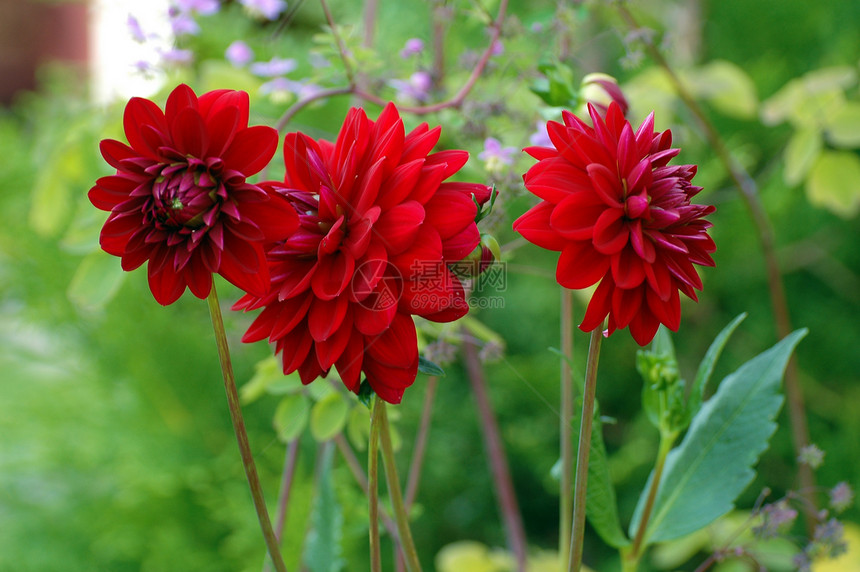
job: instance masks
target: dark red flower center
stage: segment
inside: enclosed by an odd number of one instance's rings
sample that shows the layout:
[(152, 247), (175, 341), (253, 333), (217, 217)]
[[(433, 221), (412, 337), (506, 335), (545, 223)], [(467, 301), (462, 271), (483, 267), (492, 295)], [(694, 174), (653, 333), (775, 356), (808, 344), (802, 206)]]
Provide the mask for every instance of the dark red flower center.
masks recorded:
[(223, 183), (220, 179), (221, 163), (220, 159), (211, 159), (205, 162), (190, 156), (185, 162), (177, 162), (165, 166), (153, 184), (153, 201), (151, 213), (157, 223), (164, 228), (171, 229), (189, 228), (193, 230), (205, 226), (211, 226), (218, 214), (220, 205), (226, 197), (226, 191)]

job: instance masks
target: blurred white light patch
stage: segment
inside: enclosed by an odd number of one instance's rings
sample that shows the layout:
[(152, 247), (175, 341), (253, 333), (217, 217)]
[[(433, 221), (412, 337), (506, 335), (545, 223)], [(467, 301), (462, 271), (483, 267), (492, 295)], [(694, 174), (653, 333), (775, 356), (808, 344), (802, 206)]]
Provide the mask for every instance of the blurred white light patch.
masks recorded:
[[(161, 58), (160, 54), (171, 49), (173, 42), (168, 15), (169, 0), (96, 0), (91, 3), (92, 81), (92, 91), (98, 102), (106, 103), (119, 99), (127, 99), (133, 96), (151, 96), (162, 86), (164, 80), (163, 73), (156, 69)], [(137, 42), (129, 26), (129, 16), (136, 20), (145, 38), (144, 42)], [(142, 71), (148, 66), (151, 71)]]

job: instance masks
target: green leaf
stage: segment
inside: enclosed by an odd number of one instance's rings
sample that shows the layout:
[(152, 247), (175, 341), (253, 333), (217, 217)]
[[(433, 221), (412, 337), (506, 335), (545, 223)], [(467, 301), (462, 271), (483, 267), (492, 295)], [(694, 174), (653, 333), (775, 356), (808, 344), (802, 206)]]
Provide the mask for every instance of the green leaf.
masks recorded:
[(692, 385), (687, 403), (687, 408), (688, 414), (691, 418), (695, 416), (701, 408), (705, 389), (714, 369), (716, 362), (729, 338), (741, 322), (746, 318), (747, 314), (742, 313), (726, 326), (717, 336), (708, 349), (698, 369), (696, 376)]
[(342, 510), (337, 500), (332, 481), (332, 460), (334, 447), (328, 446), (323, 449), (320, 474), (317, 482), (318, 486), (311, 516), (311, 528), (308, 534), (303, 561), (306, 567), (312, 572), (339, 572), (343, 567), (345, 563), (341, 556), (342, 552), (341, 543), (342, 539), (343, 517)]
[(445, 376), (444, 370), (438, 365), (428, 360), (422, 356), (419, 356), (419, 360), (418, 371), (426, 375), (437, 376)]
[(114, 297), (124, 279), (125, 275), (118, 260), (114, 257), (100, 250), (93, 252), (84, 258), (78, 267), (68, 287), (67, 296), (78, 308), (87, 311), (92, 311), (101, 309)]
[(306, 427), (308, 420), (310, 408), (309, 400), (303, 393), (295, 393), (283, 397), (279, 403), (275, 411), (273, 423), (279, 439), (284, 442), (289, 442), (297, 438)]
[(856, 102), (848, 102), (834, 110), (832, 114), (828, 116), (825, 131), (828, 140), (836, 147), (853, 148), (860, 146), (860, 103)]
[(856, 215), (860, 209), (860, 160), (855, 153), (844, 151), (823, 151), (811, 169), (806, 185), (806, 191), (808, 199), (813, 205), (825, 208), (844, 218), (850, 218)]
[(784, 179), (787, 185), (795, 185), (802, 181), (818, 157), (822, 149), (823, 145), (821, 129), (815, 125), (811, 127), (802, 127), (793, 134), (785, 149), (784, 156), (785, 167), (784, 174)]
[(362, 451), (366, 451), (369, 438), (370, 428), (370, 417), (367, 411), (359, 407), (353, 407), (350, 412), (346, 426), (346, 432), (350, 441), (357, 450)]
[(320, 442), (329, 440), (339, 433), (343, 428), (346, 422), (349, 411), (349, 405), (340, 392), (334, 391), (315, 403), (311, 412), (310, 427), (313, 438)]
[(254, 401), (267, 393), (277, 395), (291, 393), (299, 391), (303, 388), (298, 371), (285, 376), (280, 362), (276, 356), (272, 355), (255, 363), (255, 372), (251, 379), (240, 388), (239, 392), (242, 403), (246, 404)]
[(745, 71), (737, 65), (727, 61), (715, 60), (695, 70), (685, 74), (686, 83), (696, 96), (706, 99), (719, 111), (729, 116), (747, 119), (755, 116), (758, 106), (758, 99), (754, 83)]
[(612, 547), (618, 548), (629, 545), (630, 541), (624, 534), (620, 524), (615, 491), (610, 476), (602, 430), (602, 425), (597, 407), (595, 405), (595, 416), (591, 439), (586, 496), (586, 516), (590, 524), (605, 542)]
[[(669, 453), (645, 536), (646, 543), (661, 542), (680, 537), (700, 529), (731, 510), (736, 499), (752, 480), (755, 474), (752, 467), (767, 446), (770, 437), (776, 429), (774, 419), (782, 403), (782, 397), (779, 390), (785, 367), (794, 348), (807, 331), (801, 330), (791, 334), (770, 349), (749, 361), (724, 379), (714, 397), (706, 402), (694, 419), (682, 443)], [(638, 528), (653, 472), (637, 506), (630, 528), (632, 535)]]

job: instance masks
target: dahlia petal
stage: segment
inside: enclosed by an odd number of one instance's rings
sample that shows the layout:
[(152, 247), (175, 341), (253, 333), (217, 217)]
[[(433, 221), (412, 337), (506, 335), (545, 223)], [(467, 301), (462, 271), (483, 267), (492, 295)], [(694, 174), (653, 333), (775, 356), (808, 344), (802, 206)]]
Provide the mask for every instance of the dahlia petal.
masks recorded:
[(447, 150), (434, 153), (427, 156), (425, 165), (444, 165), (445, 167), (443, 179), (446, 179), (456, 173), (468, 162), (469, 155), (467, 151), (453, 149), (455, 150)]
[(160, 132), (168, 133), (168, 127), (161, 109), (153, 102), (139, 97), (135, 97), (130, 100), (125, 109), (123, 119), (124, 131), (131, 147), (138, 153), (153, 158), (157, 158), (156, 148), (152, 147), (144, 138), (140, 130), (145, 126), (154, 125)]
[(361, 376), (364, 354), (364, 339), (362, 335), (352, 333), (346, 345), (340, 355), (335, 362), (335, 366), (345, 386), (352, 392), (357, 393), (360, 386)]
[(474, 225), (474, 220), (477, 214), (477, 207), (472, 198), (454, 189), (441, 186), (435, 194), (423, 207), (426, 213), (425, 222), (436, 229), (443, 241), (461, 232), (466, 228)]
[(428, 268), (434, 268), (442, 261), (442, 243), (438, 234), (432, 226), (426, 224), (422, 224), (414, 241), (410, 248), (399, 254), (390, 256), (389, 260), (401, 274), (404, 280), (410, 280)]
[(414, 361), (408, 368), (401, 368), (389, 367), (379, 363), (374, 360), (366, 358), (363, 367), (371, 387), (378, 396), (385, 401), (392, 404), (399, 404), (406, 389), (413, 384), (418, 372), (418, 359), (417, 354)]
[(248, 126), (249, 116), (249, 96), (245, 91), (237, 90), (220, 89), (211, 91), (201, 95), (198, 99), (198, 105), (200, 114), (209, 124), (209, 120), (217, 116), (226, 109), (233, 109), (239, 112), (239, 116), (236, 125), (236, 129), (243, 129)]
[[(630, 124), (624, 120), (622, 115), (623, 126), (621, 128), (618, 144), (618, 162), (619, 172), (623, 174), (629, 174), (637, 164), (642, 156), (638, 151), (635, 138)], [(608, 118), (614, 114), (610, 111)]]
[(194, 256), (185, 267), (183, 273), (184, 279), (193, 295), (200, 299), (204, 299), (209, 295), (212, 288), (212, 274), (206, 269), (205, 265), (199, 256)]
[(602, 254), (607, 255), (612, 255), (621, 251), (628, 244), (629, 232), (628, 225), (624, 219), (624, 213), (622, 209), (618, 208), (610, 208), (603, 211), (594, 223), (593, 234), (593, 244), (595, 249)]
[(331, 336), (323, 341), (315, 341), (315, 347), (316, 357), (320, 367), (325, 370), (330, 369), (342, 355), (354, 334), (352, 323), (352, 317), (349, 312), (343, 320), (341, 327), (333, 331)]
[[(253, 321), (241, 339), (242, 343), (252, 343), (263, 340), (270, 336), (272, 329), (272, 325), (277, 316), (281, 313), (282, 308), (280, 304), (274, 304), (265, 308)], [(243, 308), (244, 304), (248, 304), (253, 297), (246, 296), (241, 299), (233, 306), (232, 310), (238, 310)]]
[(568, 196), (553, 209), (549, 219), (549, 225), (562, 237), (572, 240), (590, 240), (593, 236), (595, 223), (606, 209), (605, 205), (591, 193), (583, 192), (576, 192)]
[(126, 159), (137, 157), (138, 153), (130, 147), (119, 141), (111, 139), (105, 139), (100, 142), (100, 151), (103, 157), (108, 164), (119, 171), (125, 170), (121, 162)]
[(566, 288), (573, 289), (585, 288), (594, 284), (603, 277), (610, 266), (610, 259), (594, 249), (590, 242), (582, 241), (568, 243), (562, 250), (557, 266), (556, 277), (559, 284)]
[(238, 206), (242, 218), (252, 221), (262, 231), (265, 242), (272, 242), (287, 239), (298, 227), (299, 221), (295, 210), (285, 198), (275, 193), (270, 193), (268, 201), (257, 203), (241, 202)]
[(262, 248), (258, 243), (250, 244), (239, 239), (234, 238), (229, 234), (225, 234), (225, 248), (222, 253), (221, 262), (218, 273), (230, 282), (244, 291), (261, 297), (266, 294), (269, 286), (269, 276), (264, 253)]
[(357, 196), (353, 197), (352, 205), (346, 207), (351, 214), (359, 216), (364, 214), (374, 203), (379, 193), (384, 173), (384, 165), (387, 158), (383, 156), (379, 159), (366, 170), (362, 171), (360, 179), (354, 192)]
[(457, 277), (441, 262), (434, 266), (426, 264), (422, 272), (413, 275), (410, 280), (404, 281), (402, 297), (400, 301), (400, 311), (419, 315), (428, 319), (432, 316), (434, 321), (444, 322), (452, 321), (468, 313), (468, 305), (462, 285)]
[(523, 151), (533, 158), (539, 161), (554, 158), (559, 156), (558, 152), (554, 147), (530, 146), (523, 149)]
[(642, 123), (637, 130), (635, 137), (637, 145), (637, 150), (640, 157), (648, 154), (654, 134), (654, 114), (652, 111)]
[(198, 98), (190, 87), (185, 84), (180, 84), (169, 94), (165, 106), (165, 116), (167, 124), (173, 127), (178, 120), (180, 114), (184, 112), (187, 108), (197, 112), (198, 108)]
[(277, 270), (277, 276), (275, 276), (275, 270), (273, 268), (273, 279), (278, 279), (279, 292), (278, 296), (279, 300), (285, 300), (297, 295), (307, 290), (310, 286), (312, 279), (316, 272), (318, 267), (318, 262), (312, 260), (294, 259), (281, 262)]
[(110, 214), (101, 231), (101, 238), (104, 239), (110, 237), (127, 237), (144, 225), (142, 213), (135, 211), (128, 212), (114, 212)]
[(368, 155), (375, 161), (383, 158), (383, 172), (387, 177), (400, 162), (405, 136), (403, 123), (395, 106), (390, 103), (383, 110), (375, 124), (373, 137), (374, 143)]
[(374, 291), (354, 306), (354, 328), (363, 335), (374, 336), (380, 334), (389, 328), (398, 311), (398, 302), (401, 292), (396, 280), (391, 276), (384, 276), (377, 284)]
[(310, 149), (319, 154), (318, 144), (302, 133), (288, 133), (284, 139), (283, 154), (286, 168), (285, 183), (289, 187), (313, 193), (319, 192), (320, 180), (310, 171), (310, 163), (307, 158)]
[(671, 295), (672, 289), (672, 275), (666, 266), (662, 263), (648, 264), (644, 265), (646, 276), (650, 289), (654, 291), (661, 300), (668, 300)]
[(586, 312), (579, 327), (582, 331), (589, 332), (597, 328), (602, 326), (605, 319), (612, 309), (611, 301), (613, 296), (614, 286), (610, 276), (606, 275), (601, 281), (595, 290), (587, 307)]
[(470, 224), (464, 230), (450, 238), (443, 240), (443, 249), (442, 253), (443, 257), (446, 261), (460, 261), (474, 251), (480, 242), (480, 232), (475, 224)]
[(599, 197), (610, 207), (618, 206), (623, 199), (623, 187), (617, 175), (603, 165), (594, 163), (588, 165), (586, 168), (594, 189)]
[(128, 199), (130, 194), (137, 186), (135, 182), (121, 176), (108, 176), (99, 178), (87, 194), (90, 201), (95, 207), (105, 211), (109, 211), (118, 204)]
[(615, 288), (612, 294), (611, 307), (611, 313), (613, 317), (615, 326), (620, 329), (627, 327), (642, 305), (644, 293), (642, 288), (627, 289), (619, 288)]
[(591, 192), (592, 184), (586, 173), (580, 169), (575, 168), (569, 161), (561, 157), (556, 157), (541, 161), (531, 167), (524, 177), (524, 183), (527, 189), (538, 197), (553, 203), (559, 203), (572, 193), (579, 191)]
[(272, 342), (286, 335), (299, 325), (306, 317), (311, 305), (316, 298), (309, 292), (304, 295), (299, 295), (280, 302), (273, 302), (272, 307), (278, 308), (279, 310), (271, 324), (271, 329), (267, 335)]
[(355, 259), (340, 252), (320, 258), (315, 272), (311, 280), (311, 286), (316, 296), (324, 300), (329, 300), (341, 294), (348, 284), (353, 274), (355, 263)]
[(699, 290), (702, 290), (702, 283), (692, 263), (686, 256), (668, 255), (665, 258), (667, 266), (672, 275), (679, 281)]
[(421, 177), (422, 169), (424, 162), (424, 158), (420, 158), (397, 166), (387, 179), (384, 182), (377, 197), (376, 204), (384, 211), (389, 209), (405, 200), (410, 194)]
[(637, 220), (628, 225), (630, 241), (631, 245), (636, 253), (645, 263), (649, 265), (655, 262), (656, 258), (656, 250), (653, 243), (643, 232), (641, 222)]
[(247, 176), (255, 174), (268, 164), (274, 154), (278, 144), (278, 136), (276, 131), (271, 127), (259, 125), (238, 131), (222, 158), (225, 169), (233, 169)]
[(393, 319), (389, 328), (379, 335), (366, 341), (366, 352), (368, 356), (378, 363), (391, 367), (408, 368), (417, 357), (417, 335), (415, 325), (411, 316), (399, 312)]
[(241, 111), (235, 107), (223, 107), (216, 112), (208, 116), (205, 121), (206, 129), (209, 134), (209, 146), (206, 151), (206, 155), (212, 157), (221, 157), (229, 147), (233, 140), (237, 131), (244, 126), (241, 126)]
[(643, 347), (649, 344), (653, 339), (660, 325), (660, 321), (649, 311), (644, 307), (634, 316), (629, 325), (629, 330), (631, 335), (638, 344)]
[(651, 161), (646, 157), (634, 165), (627, 173), (626, 179), (627, 185), (627, 190), (628, 194), (633, 194), (645, 191), (645, 187), (649, 187), (649, 184), (652, 179)]
[(151, 259), (148, 268), (148, 281), (150, 289), (157, 302), (164, 306), (170, 305), (178, 299), (185, 290), (186, 284), (182, 281), (181, 276), (172, 269), (172, 265), (155, 265)]
[(282, 361), (283, 371), (285, 375), (297, 370), (305, 361), (311, 351), (313, 340), (306, 330), (301, 328), (297, 328), (276, 342), (276, 351), (280, 351)]
[(407, 198), (417, 201), (422, 205), (426, 203), (434, 196), (443, 180), (446, 178), (445, 171), (445, 165), (429, 165), (425, 162), (420, 173), (419, 180), (411, 190)]
[(176, 146), (177, 150), (184, 154), (199, 158), (203, 157), (208, 147), (208, 135), (202, 119), (196, 109), (192, 108), (185, 108), (179, 112), (176, 118), (170, 122), (171, 134), (173, 141)]
[[(343, 295), (330, 300), (315, 299), (311, 305), (308, 314), (308, 330), (313, 338), (316, 342), (324, 341), (330, 337), (334, 331), (341, 327), (349, 307), (349, 299)], [(320, 364), (324, 369), (328, 367), (323, 364)]]
[(441, 125), (428, 130), (428, 124), (422, 123), (407, 135), (404, 140), (403, 152), (400, 159), (401, 163), (406, 163), (418, 159), (425, 159), (440, 138), (441, 130)]
[(382, 214), (379, 219), (373, 227), (373, 232), (385, 246), (389, 253), (398, 254), (411, 246), (418, 232), (419, 227), (425, 221), (425, 208), (419, 203), (415, 201), (407, 201), (390, 209)]
[(315, 351), (310, 351), (303, 362), (299, 365), (297, 369), (300, 375), (300, 379), (305, 386), (320, 377), (325, 377), (328, 373), (328, 369), (322, 369), (318, 362)]
[(513, 224), (513, 229), (520, 234), (528, 241), (542, 248), (555, 251), (561, 251), (568, 242), (559, 233), (551, 227), (550, 220), (556, 206), (551, 203), (543, 201), (529, 210), (518, 218)]
[(612, 274), (616, 287), (628, 289), (638, 287), (645, 279), (645, 265), (632, 248), (625, 248), (618, 254), (611, 257), (611, 264)]
[(672, 289), (672, 294), (668, 300), (662, 300), (649, 288), (646, 292), (647, 305), (655, 317), (673, 331), (677, 331), (680, 325), (681, 314), (680, 303), (680, 298), (677, 290)]

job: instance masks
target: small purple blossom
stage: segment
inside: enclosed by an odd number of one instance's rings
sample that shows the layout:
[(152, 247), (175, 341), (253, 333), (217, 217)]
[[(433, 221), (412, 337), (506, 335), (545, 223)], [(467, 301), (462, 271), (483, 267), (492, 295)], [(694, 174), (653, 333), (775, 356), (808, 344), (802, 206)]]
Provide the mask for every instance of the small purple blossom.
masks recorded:
[(179, 37), (185, 35), (194, 35), (198, 34), (200, 30), (199, 26), (192, 16), (187, 12), (178, 12), (170, 14), (170, 23), (172, 32), (175, 37)]
[(850, 486), (845, 482), (841, 482), (829, 491), (830, 506), (837, 512), (842, 512), (851, 506), (854, 501), (854, 493)]
[(552, 147), (552, 142), (548, 135), (547, 122), (543, 121), (538, 121), (536, 124), (536, 131), (528, 138), (532, 146)]
[(485, 162), (485, 166), (488, 171), (495, 172), (500, 171), (504, 165), (511, 165), (513, 162), (513, 155), (519, 150), (513, 146), (502, 147), (501, 143), (497, 138), (489, 137), (484, 140), (484, 149), (477, 157)]
[(428, 72), (420, 71), (412, 74), (408, 81), (398, 80), (390, 80), (388, 84), (396, 90), (398, 99), (413, 99), (421, 102), (426, 101), (429, 97), (429, 92), (432, 86), (432, 78)]
[(798, 457), (798, 462), (808, 465), (810, 468), (815, 469), (819, 468), (823, 464), (825, 453), (816, 444), (810, 444), (802, 448)]
[(400, 52), (400, 57), (403, 59), (407, 59), (412, 56), (421, 54), (423, 51), (425, 46), (423, 40), (416, 38), (412, 38), (407, 40), (403, 48)]
[(254, 54), (251, 48), (243, 41), (238, 40), (231, 43), (225, 51), (225, 57), (234, 67), (243, 67), (253, 60)]
[(191, 50), (181, 49), (170, 49), (160, 53), (162, 59), (164, 63), (173, 64), (187, 64), (191, 62), (193, 58), (193, 54)]
[(771, 538), (777, 536), (784, 530), (791, 526), (798, 516), (798, 512), (790, 506), (787, 500), (783, 499), (774, 503), (766, 505), (762, 510), (762, 523), (753, 528), (754, 533), (761, 538)]
[(817, 525), (814, 532), (813, 552), (816, 556), (820, 554), (830, 558), (836, 558), (847, 551), (847, 544), (844, 538), (844, 528), (843, 524), (833, 517), (832, 519)]
[(129, 32), (134, 40), (139, 43), (142, 43), (146, 41), (146, 36), (143, 31), (137, 19), (133, 15), (129, 14), (127, 20), (126, 24)]
[(184, 13), (195, 12), (201, 15), (210, 15), (218, 12), (220, 5), (218, 0), (173, 0), (173, 2), (180, 11)]
[(491, 51), (490, 52), (491, 56), (496, 56), (500, 55), (504, 53), (504, 46), (500, 39), (496, 39), (493, 43), (491, 47)]
[(811, 569), (812, 561), (809, 556), (806, 552), (800, 552), (794, 556), (791, 562), (798, 572), (809, 572)]
[(244, 7), (254, 14), (259, 15), (269, 20), (275, 20), (287, 7), (287, 3), (283, 0), (239, 0)]
[(544, 31), (544, 27), (543, 23), (539, 22), (535, 22), (531, 24), (530, 28), (531, 32), (536, 33), (540, 33)]
[(254, 74), (263, 77), (274, 77), (284, 75), (296, 69), (297, 64), (294, 59), (274, 57), (267, 62), (256, 62), (250, 65), (250, 71)]
[(298, 81), (291, 80), (283, 77), (277, 77), (261, 85), (260, 92), (266, 95), (270, 95), (276, 98), (284, 98), (287, 94), (292, 93), (299, 99), (303, 99), (311, 97), (317, 93), (322, 89), (319, 85)]

